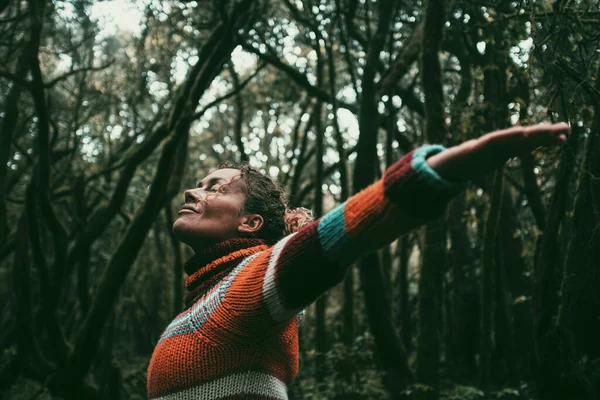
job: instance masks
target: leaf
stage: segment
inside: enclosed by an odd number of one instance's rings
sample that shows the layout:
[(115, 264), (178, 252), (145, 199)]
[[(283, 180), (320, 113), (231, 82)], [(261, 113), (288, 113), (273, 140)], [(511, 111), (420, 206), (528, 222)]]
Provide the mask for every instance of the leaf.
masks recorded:
[(519, 304), (528, 301), (528, 298), (525, 296), (519, 296), (514, 299), (513, 304)]

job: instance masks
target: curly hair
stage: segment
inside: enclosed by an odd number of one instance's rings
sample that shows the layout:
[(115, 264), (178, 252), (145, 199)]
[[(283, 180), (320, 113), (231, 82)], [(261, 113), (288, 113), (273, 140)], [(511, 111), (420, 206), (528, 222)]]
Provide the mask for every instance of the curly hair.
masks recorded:
[(263, 240), (269, 244), (273, 244), (286, 235), (295, 232), (312, 221), (314, 217), (310, 210), (303, 208), (289, 209), (287, 195), (283, 188), (268, 176), (244, 163), (239, 165), (221, 164), (220, 168), (233, 168), (242, 172), (243, 189), (245, 196), (242, 212), (257, 214), (263, 216), (264, 224), (255, 236)]

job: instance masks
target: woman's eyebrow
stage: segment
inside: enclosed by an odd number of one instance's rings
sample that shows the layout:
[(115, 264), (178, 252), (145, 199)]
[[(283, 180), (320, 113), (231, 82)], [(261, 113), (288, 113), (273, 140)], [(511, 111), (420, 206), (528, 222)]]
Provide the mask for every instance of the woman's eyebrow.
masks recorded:
[[(214, 178), (210, 178), (206, 184), (206, 185), (210, 186), (214, 184), (219, 181), (224, 181), (224, 179), (219, 177), (212, 177)], [(206, 178), (198, 181), (197, 182), (196, 186), (199, 187), (205, 186), (205, 184), (204, 182)]]
[[(210, 178), (207, 185), (210, 187), (211, 186), (215, 184), (215, 183), (227, 181), (224, 178), (220, 177), (213, 177), (211, 178)], [(203, 184), (201, 180), (200, 185), (201, 187)]]

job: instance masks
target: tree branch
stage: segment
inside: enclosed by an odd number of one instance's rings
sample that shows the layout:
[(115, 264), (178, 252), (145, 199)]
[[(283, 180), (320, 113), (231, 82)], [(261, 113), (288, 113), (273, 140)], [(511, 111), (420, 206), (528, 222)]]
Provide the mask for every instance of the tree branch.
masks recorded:
[(593, 85), (578, 72), (574, 67), (570, 65), (568, 61), (562, 57), (558, 56), (557, 60), (553, 63), (563, 72), (563, 75), (569, 77), (578, 84), (583, 86), (591, 97), (595, 98), (595, 101), (600, 101), (600, 90)]
[(71, 76), (81, 72), (92, 72), (101, 71), (107, 68), (113, 64), (115, 60), (111, 60), (110, 62), (101, 66), (97, 67), (90, 67), (74, 69), (60, 76), (59, 76), (44, 84), (45, 89), (51, 88), (60, 82), (65, 80)]
[[(294, 68), (284, 63), (277, 57), (271, 54), (263, 53), (247, 43), (242, 43), (242, 46), (245, 50), (254, 54), (264, 61), (272, 65), (283, 72), (295, 83), (307, 91), (307, 94), (319, 100), (331, 103), (331, 99), (328, 92), (311, 84), (305, 75), (301, 73)], [(339, 105), (355, 113), (357, 111), (356, 106), (341, 101)]]
[(31, 86), (33, 84), (29, 81), (16, 74), (14, 74), (4, 69), (5, 68), (0, 68), (0, 77), (6, 78), (7, 79), (24, 88), (24, 89), (31, 90)]
[(244, 112), (244, 102), (240, 94), (240, 84), (239, 77), (231, 62), (229, 64), (229, 71), (232, 78), (234, 89), (237, 93), (235, 95), (235, 114), (234, 128), (233, 130), (235, 142), (239, 151), (241, 162), (246, 164), (249, 160), (245, 150), (244, 144), (242, 140), (243, 136)]
[(218, 98), (214, 100), (209, 103), (199, 111), (193, 114), (192, 118), (190, 119), (195, 120), (203, 116), (206, 111), (224, 101), (230, 98), (239, 94), (249, 83), (266, 65), (266, 63), (262, 63), (264, 64), (259, 65), (257, 69), (247, 78), (242, 82), (237, 85), (234, 89), (225, 95)]
[(377, 85), (378, 91), (381, 95), (385, 94), (389, 94), (393, 92), (398, 83), (407, 72), (412, 64), (417, 60), (421, 50), (423, 33), (423, 23), (420, 23), (414, 30), (411, 36), (405, 43), (400, 53), (395, 59), (393, 63), (384, 74)]
[(535, 165), (534, 159), (531, 153), (528, 152), (520, 157), (522, 166), (525, 193), (532, 211), (537, 225), (540, 230), (544, 230), (545, 225), (546, 211), (542, 199), (540, 189), (537, 183), (536, 175), (534, 171)]

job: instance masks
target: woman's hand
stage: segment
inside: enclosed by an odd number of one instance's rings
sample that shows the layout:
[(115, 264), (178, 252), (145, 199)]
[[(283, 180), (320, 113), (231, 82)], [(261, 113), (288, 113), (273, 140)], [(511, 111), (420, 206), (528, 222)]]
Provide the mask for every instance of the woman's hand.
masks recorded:
[(550, 147), (563, 145), (566, 141), (566, 136), (570, 131), (570, 126), (565, 123), (556, 124), (539, 124), (525, 127), (517, 126), (489, 133), (477, 139), (468, 141), (427, 158), (427, 164), (443, 178), (452, 181), (461, 181), (470, 179), (476, 176), (490, 172), (504, 165), (507, 160), (540, 147)]

